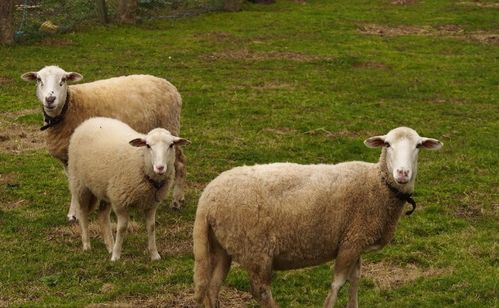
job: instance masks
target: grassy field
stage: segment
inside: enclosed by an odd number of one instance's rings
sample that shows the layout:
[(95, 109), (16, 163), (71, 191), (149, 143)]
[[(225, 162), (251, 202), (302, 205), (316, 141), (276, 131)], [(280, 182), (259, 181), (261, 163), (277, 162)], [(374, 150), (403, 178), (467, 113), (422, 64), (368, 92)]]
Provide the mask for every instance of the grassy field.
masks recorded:
[[(237, 165), (285, 161), (304, 163), (334, 163), (346, 160), (376, 161), (380, 152), (364, 147), (362, 140), (402, 125), (414, 128), (422, 135), (437, 138), (446, 144), (440, 152), (421, 152), (415, 197), (419, 207), (411, 217), (402, 217), (393, 242), (383, 250), (365, 255), (359, 302), (364, 307), (498, 307), (498, 285), (499, 37), (499, 9), (497, 3), (436, 0), (388, 1), (283, 1), (267, 6), (247, 4), (242, 12), (210, 14), (173, 21), (148, 22), (137, 26), (94, 27), (24, 45), (0, 48), (0, 306), (80, 306), (104, 304), (180, 307), (193, 304), (191, 231), (198, 198), (204, 186), (219, 173)], [(165, 77), (175, 84), (183, 96), (182, 135), (194, 142), (185, 150), (188, 157), (188, 180), (187, 207), (180, 212), (171, 212), (166, 204), (159, 209), (157, 235), (161, 261), (152, 263), (145, 252), (146, 238), (141, 212), (132, 213), (134, 222), (124, 244), (122, 261), (111, 263), (94, 224), (91, 253), (82, 252), (78, 227), (66, 224), (66, 213), (70, 198), (62, 167), (45, 152), (40, 106), (34, 94), (34, 85), (21, 81), (20, 74), (51, 64), (82, 73), (87, 81), (134, 73), (146, 73)], [(312, 268), (274, 274), (273, 294), (282, 307), (319, 307), (325, 299), (331, 279), (330, 263)], [(246, 272), (234, 265), (220, 297), (223, 307), (253, 306)], [(339, 306), (346, 305), (346, 290), (341, 291)]]

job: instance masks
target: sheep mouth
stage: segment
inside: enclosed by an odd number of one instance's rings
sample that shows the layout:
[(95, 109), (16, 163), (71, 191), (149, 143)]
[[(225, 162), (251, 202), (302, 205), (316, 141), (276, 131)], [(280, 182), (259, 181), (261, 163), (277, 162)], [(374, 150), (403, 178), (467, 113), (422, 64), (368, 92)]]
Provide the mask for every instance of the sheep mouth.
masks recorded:
[(410, 181), (407, 179), (396, 179), (396, 182), (399, 184), (406, 184)]
[(51, 110), (55, 109), (57, 107), (55, 106), (45, 106), (46, 109)]

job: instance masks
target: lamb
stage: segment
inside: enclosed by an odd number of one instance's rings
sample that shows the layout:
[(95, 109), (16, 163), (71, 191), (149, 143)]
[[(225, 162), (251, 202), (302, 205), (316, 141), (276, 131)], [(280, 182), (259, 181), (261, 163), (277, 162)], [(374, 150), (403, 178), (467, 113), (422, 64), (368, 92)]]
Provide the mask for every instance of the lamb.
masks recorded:
[(360, 278), (361, 256), (365, 252), (382, 248), (393, 238), (396, 225), (401, 215), (403, 206), (407, 201), (416, 206), (412, 198), (416, 178), (418, 153), (420, 148), (435, 150), (441, 148), (443, 144), (436, 139), (421, 137), (411, 128), (399, 127), (382, 136), (371, 137), (363, 142), (370, 148), (382, 147), (382, 152), (378, 164), (357, 161), (334, 164), (304, 165), (285, 163), (237, 167), (223, 173), (206, 186), (199, 200), (193, 232), (195, 300), (206, 307), (216, 307), (219, 291), (233, 260), (242, 265), (250, 274), (252, 296), (264, 307), (277, 307), (270, 289), (272, 270), (287, 270), (317, 265), (335, 259), (334, 277), (329, 294), (324, 303), (324, 307), (334, 307), (339, 290), (348, 279), (350, 283), (349, 307), (358, 307), (357, 292)]
[[(116, 119), (97, 117), (84, 121), (74, 132), (70, 140), (68, 152), (69, 161), (68, 168), (68, 174), (72, 198), (77, 203), (79, 211), (79, 220), (84, 251), (91, 249), (88, 233), (88, 214), (95, 207), (96, 201), (103, 201), (99, 209), (99, 219), (104, 241), (108, 250), (112, 255), (112, 262), (120, 259), (123, 240), (128, 224), (128, 209), (133, 206), (144, 210), (148, 239), (148, 248), (152, 260), (160, 259), (155, 240), (155, 214), (158, 202), (164, 199), (174, 179), (175, 148), (190, 143), (185, 139), (173, 136), (169, 131), (162, 128), (153, 129), (146, 135), (140, 134), (124, 123)], [(116, 241), (114, 245), (110, 221), (110, 212), (111, 206), (117, 217)]]
[[(148, 75), (134, 75), (118, 77), (77, 85), (68, 85), (69, 82), (79, 81), (83, 78), (81, 74), (74, 72), (67, 72), (56, 66), (47, 66), (37, 72), (27, 72), (20, 77), (27, 81), (37, 81), (37, 97), (42, 104), (45, 124), (40, 130), (46, 130), (46, 142), (49, 154), (62, 162), (67, 174), (68, 150), (69, 140), (76, 127), (88, 118), (99, 116), (109, 117), (118, 119), (126, 123), (139, 132), (145, 133), (154, 128), (161, 127), (170, 131), (173, 135), (178, 136), (180, 132), (180, 115), (182, 104), (181, 96), (175, 87), (167, 80)], [(177, 209), (181, 207), (184, 201), (185, 172), (185, 158), (181, 148), (176, 147), (177, 158), (175, 162), (176, 177), (172, 204), (172, 208)], [(76, 221), (76, 210), (75, 203), (72, 199), (67, 216), (70, 222)]]

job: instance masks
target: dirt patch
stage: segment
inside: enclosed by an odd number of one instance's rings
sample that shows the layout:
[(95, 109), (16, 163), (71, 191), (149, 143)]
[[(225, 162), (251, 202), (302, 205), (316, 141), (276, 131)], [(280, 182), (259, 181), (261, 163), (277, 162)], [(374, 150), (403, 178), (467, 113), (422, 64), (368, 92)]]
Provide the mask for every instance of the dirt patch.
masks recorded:
[(43, 132), (39, 130), (39, 127), (33, 126), (21, 125), (16, 123), (12, 123), (5, 126), (0, 126), (0, 152), (7, 153), (14, 153), (18, 154), (23, 152), (41, 149), (45, 146), (45, 137)]
[(201, 59), (210, 61), (217, 60), (239, 60), (254, 61), (277, 60), (284, 60), (300, 62), (323, 61), (330, 61), (334, 60), (334, 57), (328, 56), (310, 55), (296, 52), (284, 51), (278, 51), (260, 52), (252, 51), (246, 48), (241, 49), (230, 49), (205, 55), (203, 55)]
[(13, 82), (13, 78), (8, 77), (0, 76), (0, 85), (11, 83)]
[(43, 39), (39, 44), (41, 45), (50, 46), (71, 46), (75, 45), (75, 42), (74, 41), (69, 39), (57, 38), (56, 38), (51, 37)]
[(484, 2), (476, 1), (468, 1), (464, 2), (458, 2), (459, 5), (470, 6), (472, 6), (484, 8), (494, 8), (498, 9), (499, 7), (499, 3)]
[(489, 44), (499, 45), (499, 34), (490, 33), (482, 32), (475, 32), (477, 33), (470, 34), (469, 37), (470, 40), (482, 43)]
[(480, 192), (472, 191), (467, 193), (465, 192), (463, 198), (462, 196), (460, 204), (453, 206), (452, 205), (452, 209), (455, 215), (455, 216), (463, 218), (469, 218), (468, 219), (480, 217), (484, 215), (486, 211), (481, 205), (485, 197)]
[(395, 0), (391, 1), (391, 4), (396, 5), (411, 5), (416, 3), (418, 1), (414, 0)]
[[(49, 231), (48, 236), (48, 240), (54, 240), (63, 242), (67, 242), (77, 240), (81, 238), (80, 227), (78, 223), (55, 227)], [(99, 225), (97, 221), (90, 221), (89, 226), (89, 236), (92, 238), (100, 238), (101, 234)], [(141, 232), (142, 225), (133, 220), (129, 220), (128, 231), (130, 233), (136, 233)], [(113, 222), (112, 225), (113, 232), (116, 232), (116, 223)]]
[[(160, 307), (183, 308), (193, 308), (197, 306), (194, 300), (194, 292), (191, 287), (180, 291), (171, 293), (166, 291), (164, 293), (158, 294), (145, 298), (121, 299), (113, 303), (95, 304), (85, 306), (89, 308), (114, 307)], [(225, 307), (238, 308), (247, 307), (248, 303), (252, 302), (252, 297), (249, 293), (240, 291), (233, 288), (222, 287), (221, 291), (219, 295), (220, 306)]]
[(165, 257), (168, 256), (181, 256), (192, 255), (192, 238), (193, 222), (189, 221), (183, 221), (179, 219), (171, 223), (163, 223), (156, 227), (157, 244), (160, 255)]
[(385, 262), (379, 262), (377, 263), (368, 263), (362, 265), (362, 276), (371, 279), (375, 284), (378, 289), (383, 290), (393, 289), (422, 277), (433, 277), (443, 275), (452, 271), (449, 269), (441, 269), (432, 267), (425, 269), (420, 268), (412, 264), (402, 267)]

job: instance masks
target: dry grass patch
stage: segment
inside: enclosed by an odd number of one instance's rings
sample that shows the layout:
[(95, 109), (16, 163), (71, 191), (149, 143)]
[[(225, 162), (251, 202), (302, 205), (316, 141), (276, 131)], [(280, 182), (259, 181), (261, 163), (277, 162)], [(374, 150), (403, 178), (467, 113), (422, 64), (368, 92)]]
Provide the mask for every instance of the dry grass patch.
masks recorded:
[(242, 39), (238, 37), (231, 33), (223, 32), (206, 32), (208, 33), (195, 34), (197, 35), (193, 36), (201, 41), (207, 42), (222, 43), (241, 43)]
[(18, 154), (23, 153), (29, 151), (41, 149), (45, 146), (45, 138), (44, 133), (40, 131), (38, 127), (32, 126), (22, 125), (15, 123), (4, 126), (0, 126), (0, 152), (7, 153), (14, 153)]
[(265, 128), (261, 130), (264, 132), (268, 132), (277, 135), (293, 135), (297, 133), (297, 130), (290, 128), (285, 127), (281, 127), (279, 128)]
[(418, 1), (416, 0), (395, 0), (391, 1), (391, 4), (398, 5), (411, 5), (416, 3)]
[(241, 49), (228, 49), (223, 51), (215, 52), (202, 56), (203, 60), (213, 61), (214, 60), (238, 60), (255, 61), (278, 60), (283, 60), (300, 62), (323, 61), (330, 61), (335, 59), (331, 56), (326, 56), (312, 55), (295, 52), (287, 51), (274, 51), (262, 52), (252, 51), (246, 48)]
[(362, 276), (366, 277), (373, 281), (378, 289), (385, 290), (397, 288), (409, 282), (414, 281), (422, 277), (433, 277), (442, 275), (453, 271), (447, 268), (434, 268), (432, 267), (425, 269), (420, 268), (413, 264), (409, 264), (403, 267), (381, 261), (377, 263), (368, 263), (362, 265)]
[(499, 45), (499, 33), (498, 33), (476, 32), (469, 35), (469, 40), (476, 41), (481, 43)]
[(0, 85), (7, 84), (13, 82), (14, 80), (13, 78), (2, 76), (0, 76)]
[(473, 1), (468, 1), (458, 2), (459, 5), (468, 6), (473, 6), (483, 8), (494, 8), (498, 9), (499, 7), (499, 3), (484, 2), (478, 1), (480, 0), (477, 0)]
[(189, 221), (182, 221), (179, 217), (174, 223), (166, 224), (162, 224), (156, 227), (157, 244), (159, 253), (164, 257), (171, 256), (181, 256), (192, 255), (192, 236), (193, 222)]
[(331, 139), (349, 138), (356, 139), (361, 138), (365, 138), (365, 136), (370, 136), (378, 134), (374, 132), (360, 131), (347, 131), (349, 130), (331, 131), (327, 130), (324, 128), (318, 128), (305, 132), (305, 134), (314, 136), (319, 135), (323, 135)]
[(362, 63), (357, 63), (352, 66), (355, 68), (376, 69), (378, 69), (385, 70), (390, 68), (389, 66), (383, 63), (377, 62), (360, 62)]
[(50, 46), (71, 46), (75, 45), (75, 42), (74, 41), (69, 39), (61, 38), (48, 37), (40, 41), (39, 45)]
[[(48, 240), (53, 240), (61, 242), (68, 242), (80, 239), (81, 237), (81, 232), (80, 227), (78, 223), (72, 223), (74, 224), (69, 224), (52, 228), (48, 234)], [(93, 219), (89, 223), (89, 236), (92, 238), (100, 238), (101, 234), (100, 227), (97, 221), (93, 221)], [(130, 219), (128, 226), (128, 233), (137, 233), (143, 231), (143, 226), (135, 221)], [(116, 223), (112, 222), (112, 228), (113, 232), (116, 232)]]

